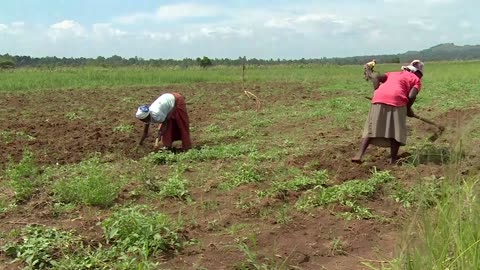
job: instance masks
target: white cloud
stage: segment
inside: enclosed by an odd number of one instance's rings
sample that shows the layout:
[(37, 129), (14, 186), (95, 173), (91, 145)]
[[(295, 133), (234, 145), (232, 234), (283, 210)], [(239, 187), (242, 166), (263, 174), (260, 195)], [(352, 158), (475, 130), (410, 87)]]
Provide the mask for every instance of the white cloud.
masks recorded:
[(196, 4), (192, 3), (180, 3), (176, 4), (160, 6), (155, 12), (139, 12), (115, 18), (114, 21), (119, 23), (126, 24), (134, 24), (146, 21), (154, 21), (158, 22), (163, 21), (173, 21), (180, 20), (186, 18), (190, 18), (209, 17), (217, 15), (221, 13), (219, 8), (213, 6)]
[(106, 38), (111, 37), (121, 37), (127, 35), (127, 32), (120, 30), (116, 28), (112, 27), (112, 25), (108, 23), (96, 23), (98, 24), (93, 24), (92, 29), (93, 34), (98, 37)]
[(143, 36), (149, 39), (156, 41), (168, 41), (172, 39), (172, 34), (168, 32), (149, 32), (147, 31), (143, 33)]
[(211, 6), (201, 5), (190, 3), (179, 3), (181, 4), (167, 5), (163, 6), (158, 9), (155, 14), (155, 17), (160, 20), (176, 20), (184, 18), (195, 17), (209, 17), (217, 15), (219, 11), (217, 8)]
[(0, 24), (0, 32), (2, 32), (6, 31), (8, 27), (6, 27), (8, 26), (4, 24)]
[(76, 22), (72, 20), (65, 20), (54, 24), (49, 27), (48, 35), (53, 41), (57, 41), (58, 39), (74, 37), (78, 38), (82, 38), (87, 37), (87, 32), (84, 27), (77, 22)]
[(25, 26), (25, 22), (19, 21), (11, 23), (12, 27), (15, 27), (20, 28)]
[(422, 30), (429, 31), (435, 30), (436, 28), (436, 27), (433, 23), (424, 21), (419, 19), (410, 19), (406, 22), (409, 24), (413, 26), (417, 27)]
[(467, 29), (467, 28), (471, 28), (472, 24), (470, 22), (463, 20), (464, 21), (460, 21), (459, 26), (459, 27)]
[(140, 22), (149, 20), (153, 20), (153, 16), (152, 14), (144, 13), (135, 13), (131, 14), (114, 18), (114, 21), (121, 24), (135, 24)]
[(243, 28), (235, 28), (227, 26), (204, 26), (197, 29), (193, 29), (180, 35), (179, 36), (180, 41), (184, 43), (188, 43), (198, 39), (205, 38), (211, 39), (213, 40), (217, 39), (238, 38), (245, 38), (253, 35), (253, 31), (251, 29)]

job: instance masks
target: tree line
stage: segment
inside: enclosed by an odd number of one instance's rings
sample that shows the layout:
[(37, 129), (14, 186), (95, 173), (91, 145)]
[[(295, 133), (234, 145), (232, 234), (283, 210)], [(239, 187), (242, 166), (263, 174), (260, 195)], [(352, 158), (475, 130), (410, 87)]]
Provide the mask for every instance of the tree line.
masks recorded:
[(108, 67), (141, 66), (159, 67), (172, 66), (186, 68), (196, 66), (206, 68), (213, 65), (231, 66), (254, 65), (276, 65), (295, 64), (299, 65), (318, 64), (347, 65), (361, 65), (376, 58), (377, 63), (406, 63), (414, 59), (421, 59), (425, 61), (454, 60), (465, 60), (480, 59), (480, 45), (470, 46), (457, 46), (452, 43), (447, 43), (438, 45), (422, 51), (412, 51), (401, 54), (385, 55), (370, 55), (364, 56), (344, 57), (303, 59), (266, 59), (248, 58), (245, 56), (234, 59), (224, 58), (210, 58), (206, 56), (194, 58), (172, 59), (146, 59), (139, 57), (126, 58), (116, 55), (109, 57), (84, 58), (84, 57), (75, 58), (57, 57), (42, 57), (20, 56), (5, 54), (0, 54), (0, 68), (29, 67), (70, 67), (91, 66)]

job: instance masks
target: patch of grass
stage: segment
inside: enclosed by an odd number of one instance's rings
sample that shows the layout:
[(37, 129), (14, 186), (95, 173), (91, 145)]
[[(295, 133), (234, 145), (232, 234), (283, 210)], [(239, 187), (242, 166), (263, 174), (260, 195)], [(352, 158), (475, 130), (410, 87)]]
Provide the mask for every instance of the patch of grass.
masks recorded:
[(71, 252), (74, 247), (72, 244), (76, 241), (76, 239), (71, 232), (65, 232), (52, 228), (32, 226), (27, 226), (22, 230), (21, 234), (23, 237), (23, 241), (11, 242), (2, 247), (7, 256), (15, 258), (15, 261), (20, 261), (26, 264), (29, 269), (48, 269), (55, 266), (55, 261), (65, 253)]
[(201, 209), (205, 211), (209, 211), (217, 209), (219, 207), (220, 203), (219, 201), (214, 200), (212, 201), (202, 201), (200, 207)]
[(199, 161), (205, 161), (223, 159), (237, 159), (246, 154), (252, 153), (257, 151), (255, 146), (244, 144), (232, 144), (228, 145), (205, 146), (199, 149), (192, 149), (186, 152), (175, 154), (168, 151), (164, 151), (152, 153), (146, 157), (147, 160), (155, 164), (171, 164), (177, 162), (181, 162), (188, 161), (186, 162)]
[(234, 267), (235, 270), (252, 270), (250, 269), (259, 270), (271, 270), (269, 269), (283, 270), (290, 269), (287, 263), (286, 259), (281, 261), (277, 260), (274, 256), (271, 257), (261, 256), (258, 254), (256, 241), (255, 237), (252, 233), (247, 241), (243, 241), (238, 244), (238, 249), (243, 253), (245, 258), (243, 262), (237, 263)]
[(15, 132), (11, 131), (3, 130), (1, 131), (0, 132), (0, 142), (6, 143), (10, 143), (11, 142), (15, 139), (30, 141), (33, 141), (37, 139), (33, 136), (23, 131), (17, 131)]
[(435, 197), (435, 206), (425, 211), (418, 211), (409, 226), (402, 243), (402, 251), (397, 258), (379, 267), (368, 266), (372, 269), (388, 269), (392, 270), (409, 269), (477, 269), (480, 264), (479, 250), (480, 246), (480, 233), (478, 229), (480, 222), (480, 205), (478, 194), (480, 187), (480, 180), (479, 176), (462, 178), (458, 174), (449, 179), (445, 179), (439, 182), (441, 196)]
[(169, 169), (170, 173), (165, 176), (158, 173), (152, 173), (152, 171), (144, 167), (141, 172), (141, 178), (143, 183), (147, 189), (152, 191), (158, 194), (164, 198), (174, 198), (185, 201), (190, 202), (192, 200), (187, 187), (188, 183), (186, 179), (182, 175), (185, 169), (184, 167), (180, 166), (171, 166)]
[(76, 205), (72, 203), (65, 203), (55, 202), (51, 207), (51, 212), (53, 216), (58, 216), (65, 213), (69, 213), (73, 212), (76, 208)]
[(112, 205), (117, 196), (122, 184), (121, 179), (114, 179), (108, 176), (106, 171), (99, 159), (100, 158), (93, 158), (82, 162), (77, 165), (66, 167), (63, 171), (63, 175), (53, 185), (54, 198), (60, 202), (65, 203), (76, 203), (95, 206), (108, 207)]
[(226, 172), (224, 176), (226, 181), (221, 182), (218, 187), (222, 190), (229, 190), (244, 184), (260, 182), (264, 180), (261, 173), (260, 169), (253, 164), (249, 163), (243, 163), (235, 166), (232, 172)]
[(374, 171), (373, 176), (367, 180), (353, 180), (347, 181), (339, 185), (328, 187), (324, 187), (318, 186), (317, 188), (304, 193), (300, 199), (296, 203), (297, 209), (304, 210), (312, 207), (325, 206), (333, 203), (337, 203), (350, 208), (350, 211), (343, 215), (346, 219), (357, 218), (372, 218), (373, 216), (368, 209), (359, 205), (358, 200), (371, 196), (381, 184), (386, 183), (394, 179), (389, 172), (382, 172)]
[(22, 160), (18, 163), (10, 162), (8, 163), (3, 176), (7, 179), (7, 185), (13, 190), (16, 200), (21, 202), (29, 200), (35, 192), (41, 183), (40, 174), (39, 168), (36, 165), (33, 158), (33, 153), (29, 151), (24, 151), (23, 153)]
[(16, 208), (17, 207), (16, 203), (12, 202), (11, 202), (0, 197), (0, 214), (5, 213)]
[(288, 205), (284, 204), (276, 211), (275, 216), (275, 223), (278, 224), (287, 224), (291, 222), (292, 220), (291, 213), (290, 215), (291, 210)]
[(409, 163), (415, 166), (422, 164), (432, 163), (437, 164), (447, 164), (452, 160), (453, 154), (450, 150), (448, 146), (438, 144), (429, 142), (424, 142), (410, 148), (410, 152), (413, 154), (406, 158), (405, 162)]
[(104, 220), (101, 224), (106, 238), (109, 242), (118, 247), (123, 251), (138, 254), (152, 255), (161, 252), (170, 252), (180, 250), (184, 247), (185, 242), (178, 233), (181, 225), (173, 221), (165, 214), (154, 212), (145, 206), (139, 205), (117, 210), (108, 218)]
[(135, 126), (126, 124), (122, 124), (117, 126), (116, 126), (112, 128), (113, 132), (127, 133), (128, 134), (133, 132)]
[(421, 181), (417, 183), (407, 190), (400, 186), (398, 182), (394, 181), (393, 194), (390, 195), (396, 202), (401, 203), (404, 208), (408, 208), (413, 206), (421, 208), (426, 208), (433, 207), (441, 195), (440, 184), (445, 179), (442, 177), (437, 179), (434, 175), (430, 177), (425, 177)]
[(325, 185), (328, 179), (328, 175), (326, 170), (322, 170), (320, 171), (315, 171), (310, 174), (312, 175), (307, 175), (301, 172), (295, 171), (293, 178), (294, 179), (281, 182), (274, 182), (272, 186), (273, 192), (282, 194), (288, 191), (303, 191), (313, 189), (317, 187), (320, 187)]
[(331, 240), (329, 244), (330, 248), (330, 252), (332, 256), (342, 255), (346, 255), (347, 254), (345, 250), (345, 244), (343, 240), (339, 237), (335, 237), (335, 238)]
[(65, 113), (65, 118), (72, 121), (75, 120), (77, 120), (81, 119), (81, 116), (79, 115), (75, 112), (69, 112)]

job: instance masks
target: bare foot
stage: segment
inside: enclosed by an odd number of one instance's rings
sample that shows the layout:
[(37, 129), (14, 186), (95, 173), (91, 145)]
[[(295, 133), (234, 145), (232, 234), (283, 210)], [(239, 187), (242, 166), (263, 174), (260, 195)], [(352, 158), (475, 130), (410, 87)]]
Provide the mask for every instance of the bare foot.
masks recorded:
[(361, 164), (363, 162), (360, 157), (354, 156), (356, 157), (351, 158), (351, 161), (354, 163)]

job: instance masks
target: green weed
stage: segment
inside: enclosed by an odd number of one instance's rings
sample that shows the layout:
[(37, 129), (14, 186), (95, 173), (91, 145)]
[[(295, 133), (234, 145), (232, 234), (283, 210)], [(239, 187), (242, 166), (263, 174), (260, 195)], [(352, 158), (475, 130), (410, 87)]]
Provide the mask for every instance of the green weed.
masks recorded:
[(122, 124), (117, 126), (116, 126), (112, 128), (113, 132), (127, 133), (132, 133), (134, 129), (134, 126), (132, 125)]
[(308, 208), (328, 205), (334, 203), (339, 203), (339, 204), (350, 208), (350, 214), (344, 214), (344, 217), (349, 218), (372, 218), (373, 216), (367, 208), (358, 205), (358, 200), (369, 197), (376, 191), (378, 186), (393, 180), (393, 177), (386, 171), (382, 172), (374, 171), (373, 176), (367, 180), (353, 180), (347, 181), (339, 185), (323, 188), (325, 187), (317, 186), (317, 188), (307, 192), (296, 202), (297, 209), (303, 210)]
[(237, 263), (233, 269), (240, 270), (252, 270), (250, 269), (259, 270), (268, 270), (273, 269), (280, 270), (289, 269), (286, 259), (281, 261), (279, 261), (272, 256), (271, 258), (259, 255), (257, 251), (257, 245), (255, 237), (252, 233), (247, 241), (243, 241), (238, 244), (238, 248), (244, 255), (245, 261)]
[(102, 164), (98, 158), (94, 158), (82, 162), (75, 166), (69, 167), (64, 171), (64, 175), (54, 183), (53, 188), (54, 197), (60, 202), (67, 203), (78, 203), (88, 205), (106, 207), (111, 206), (116, 198), (121, 187), (121, 181), (118, 179), (113, 179), (108, 176), (106, 171), (102, 166)]
[(41, 184), (40, 174), (39, 169), (34, 162), (33, 153), (29, 151), (24, 151), (23, 154), (22, 160), (18, 163), (9, 162), (5, 170), (4, 175), (7, 180), (7, 185), (14, 191), (15, 197), (17, 201), (25, 201), (30, 199), (35, 192), (37, 187)]
[(81, 119), (81, 115), (80, 117), (76, 112), (68, 112), (65, 114), (65, 118), (72, 121), (74, 120), (78, 120)]
[(161, 251), (166, 252), (174, 251), (182, 249), (185, 243), (181, 236), (176, 232), (180, 229), (180, 225), (174, 222), (165, 214), (154, 212), (145, 206), (138, 205), (117, 210), (108, 218), (101, 223), (106, 239), (111, 243), (117, 246), (126, 252), (138, 254), (145, 254), (149, 256)]
[(226, 172), (224, 176), (226, 181), (221, 182), (218, 187), (223, 190), (229, 190), (244, 184), (250, 183), (254, 183), (263, 181), (262, 174), (259, 168), (255, 167), (253, 164), (243, 163), (245, 164), (240, 164), (236, 166), (232, 172)]
[(69, 232), (58, 231), (57, 229), (44, 227), (27, 226), (22, 231), (23, 241), (10, 243), (2, 247), (6, 255), (15, 258), (15, 260), (23, 262), (31, 269), (49, 269), (55, 265), (55, 261), (65, 253), (70, 253), (74, 248), (73, 244), (77, 239)]
[(171, 152), (164, 151), (153, 153), (146, 157), (147, 160), (155, 164), (171, 164), (177, 162), (181, 162), (185, 161), (189, 162), (196, 161), (205, 161), (221, 159), (237, 159), (246, 154), (257, 151), (254, 146), (243, 144), (230, 144), (232, 145), (227, 145), (205, 146), (199, 149), (192, 149), (186, 152), (175, 154)]
[(185, 169), (183, 166), (178, 167), (170, 166), (170, 173), (166, 175), (162, 175), (158, 173), (154, 173), (146, 168), (143, 168), (141, 172), (141, 176), (142, 181), (148, 190), (150, 190), (158, 194), (164, 198), (174, 198), (190, 202), (192, 200), (187, 187), (188, 183), (186, 179), (181, 175)]

